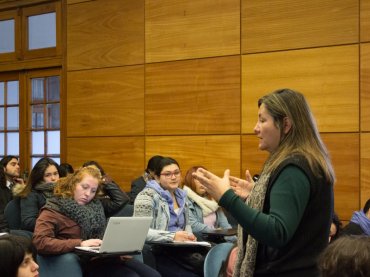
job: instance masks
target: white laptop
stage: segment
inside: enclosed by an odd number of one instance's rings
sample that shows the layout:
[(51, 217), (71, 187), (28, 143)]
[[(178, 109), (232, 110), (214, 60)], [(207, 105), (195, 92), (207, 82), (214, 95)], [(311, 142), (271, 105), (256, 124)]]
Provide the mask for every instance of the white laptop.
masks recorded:
[(145, 242), (150, 225), (152, 221), (152, 217), (110, 217), (103, 238), (101, 246), (97, 247), (84, 247), (80, 246), (75, 248), (80, 252), (83, 251), (95, 253), (102, 253), (106, 254), (113, 253), (128, 253), (141, 252)]

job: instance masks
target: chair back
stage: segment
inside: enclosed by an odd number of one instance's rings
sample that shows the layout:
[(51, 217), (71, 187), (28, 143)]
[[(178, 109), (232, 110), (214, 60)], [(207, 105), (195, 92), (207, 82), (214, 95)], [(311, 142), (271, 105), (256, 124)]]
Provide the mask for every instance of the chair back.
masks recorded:
[(212, 248), (211, 249), (207, 254), (204, 264), (204, 277), (215, 277), (219, 276), (219, 273), (223, 263), (227, 262), (227, 258), (228, 258), (230, 252), (234, 246), (234, 244), (230, 242), (224, 242), (226, 243), (222, 243), (218, 244)]
[(7, 204), (4, 210), (4, 215), (9, 227), (9, 229), (16, 230), (20, 229), (21, 227), (21, 218), (20, 199), (18, 198), (14, 198)]

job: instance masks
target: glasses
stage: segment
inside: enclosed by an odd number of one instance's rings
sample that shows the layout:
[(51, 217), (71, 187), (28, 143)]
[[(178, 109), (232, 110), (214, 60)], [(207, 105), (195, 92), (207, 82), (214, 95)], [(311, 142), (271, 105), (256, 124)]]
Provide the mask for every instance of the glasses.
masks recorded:
[(177, 171), (170, 172), (166, 172), (159, 174), (161, 175), (168, 179), (169, 179), (173, 176), (178, 177), (180, 176), (181, 172), (180, 170), (175, 170)]

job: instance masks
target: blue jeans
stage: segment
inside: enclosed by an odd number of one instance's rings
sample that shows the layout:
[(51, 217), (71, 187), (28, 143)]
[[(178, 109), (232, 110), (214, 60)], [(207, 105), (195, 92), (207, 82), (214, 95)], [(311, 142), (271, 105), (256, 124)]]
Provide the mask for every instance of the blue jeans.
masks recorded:
[(63, 254), (54, 256), (44, 256), (38, 255), (37, 260), (39, 267), (39, 277), (49, 277), (51, 276), (56, 277), (66, 277), (64, 276), (73, 277), (82, 277), (83, 275), (82, 270), (80, 264), (80, 259), (76, 254), (72, 253)]

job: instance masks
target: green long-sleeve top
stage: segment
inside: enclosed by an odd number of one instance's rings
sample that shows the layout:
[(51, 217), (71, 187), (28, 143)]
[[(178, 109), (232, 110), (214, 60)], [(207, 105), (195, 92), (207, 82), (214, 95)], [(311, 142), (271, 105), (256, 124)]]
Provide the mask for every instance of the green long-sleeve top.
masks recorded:
[(276, 180), (272, 187), (270, 195), (270, 209), (267, 214), (251, 208), (247, 205), (230, 189), (221, 197), (219, 204), (231, 213), (231, 214), (243, 228), (248, 233), (261, 243), (274, 248), (279, 248), (287, 244), (294, 234), (300, 222), (303, 215), (310, 196), (310, 185), (309, 180), (302, 169), (294, 165), (288, 165), (282, 171)]

